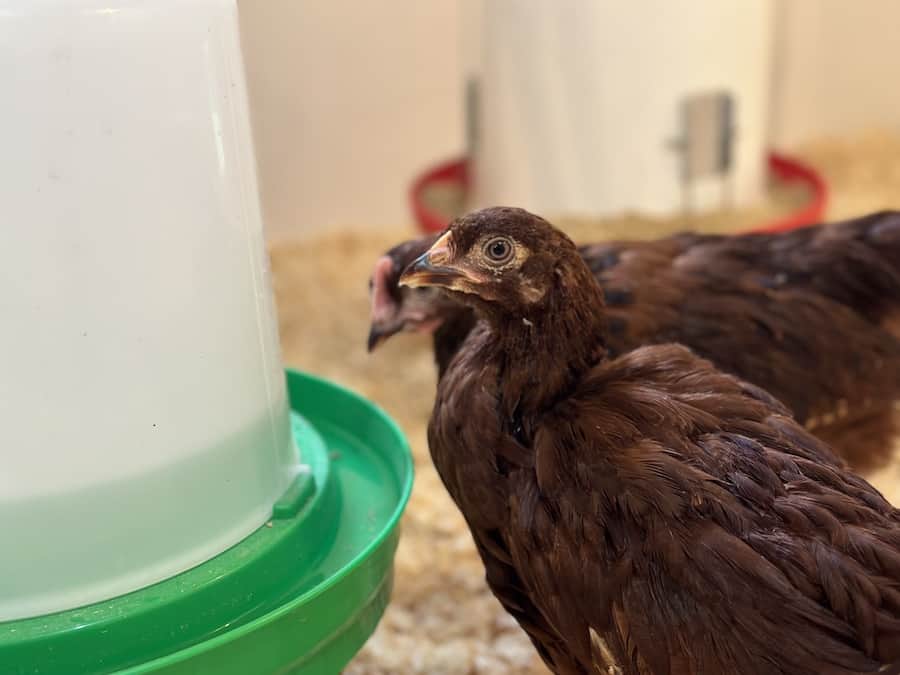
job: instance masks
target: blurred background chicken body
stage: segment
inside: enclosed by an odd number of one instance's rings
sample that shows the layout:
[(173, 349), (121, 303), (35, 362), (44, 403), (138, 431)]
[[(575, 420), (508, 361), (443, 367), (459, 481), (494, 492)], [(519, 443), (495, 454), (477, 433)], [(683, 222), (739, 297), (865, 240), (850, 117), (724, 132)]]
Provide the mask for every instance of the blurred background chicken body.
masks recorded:
[[(578, 250), (603, 287), (608, 321), (608, 346), (612, 354), (622, 354), (642, 345), (677, 341), (720, 368), (764, 388), (788, 406), (797, 419), (830, 445), (856, 468), (869, 469), (886, 461), (897, 426), (895, 408), (900, 392), (900, 213), (884, 212), (843, 222), (784, 233), (729, 236), (682, 234), (653, 241), (628, 241), (584, 245)], [(370, 350), (398, 331), (431, 332), (439, 376), (477, 322), (471, 308), (436, 290), (399, 288), (401, 271), (437, 239), (433, 236), (401, 243), (378, 260), (372, 275)]]
[(680, 345), (644, 346), (610, 359), (607, 347), (608, 324), (602, 289), (570, 240), (543, 220), (518, 209), (489, 209), (461, 218), (401, 275), (401, 284), (438, 287), (476, 310), (481, 319), (441, 377), (429, 429), (429, 444), (436, 467), (469, 526), (486, 569), (486, 580), (503, 605), (521, 624), (550, 668), (559, 673), (843, 674), (873, 672), (900, 660), (900, 512), (792, 419), (787, 409), (763, 389), (726, 374)]

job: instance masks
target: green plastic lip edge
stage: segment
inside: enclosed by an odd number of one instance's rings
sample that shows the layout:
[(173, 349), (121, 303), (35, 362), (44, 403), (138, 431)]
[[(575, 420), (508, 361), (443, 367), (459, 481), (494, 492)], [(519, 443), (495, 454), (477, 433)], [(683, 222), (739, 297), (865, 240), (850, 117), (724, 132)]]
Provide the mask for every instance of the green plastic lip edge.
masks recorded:
[[(354, 555), (316, 584), (294, 596), (280, 597), (278, 603), (252, 618), (226, 623), (221, 631), (170, 652), (163, 651), (140, 658), (141, 645), (129, 643), (130, 665), (105, 665), (89, 654), (81, 654), (93, 665), (85, 666), (89, 671), (133, 675), (148, 673), (196, 673), (239, 674), (263, 672), (329, 674), (340, 671), (374, 630), (388, 602), (393, 580), (393, 557), (399, 538), (399, 522), (410, 495), (413, 482), (413, 461), (406, 438), (394, 421), (379, 407), (355, 393), (313, 375), (287, 369), (287, 383), (292, 410), (302, 410), (317, 422), (314, 429), (304, 422), (315, 436), (319, 425), (337, 446), (349, 439), (350, 454), (354, 454), (353, 445), (363, 445), (377, 454), (393, 477), (392, 510), (385, 509), (377, 530)], [(341, 488), (329, 480), (323, 495), (318, 493), (300, 512), (301, 519), (324, 501), (341, 501)], [(12, 667), (11, 673), (58, 673), (58, 667), (45, 670), (40, 663), (6, 663), (3, 668)], [(139, 607), (146, 593), (151, 603), (158, 602), (159, 590), (152, 586), (122, 597), (134, 599), (132, 607)], [(102, 604), (52, 615), (57, 625), (89, 612)], [(3, 630), (15, 629), (24, 622), (0, 623), (0, 665), (3, 661)], [(328, 467), (327, 448), (323, 466), (314, 467), (315, 478), (327, 477), (335, 470)], [(205, 568), (214, 574), (217, 568), (206, 563), (183, 574), (187, 576)], [(233, 552), (243, 547), (243, 541), (219, 557), (234, 561)], [(52, 634), (43, 635), (45, 649), (53, 651)], [(181, 596), (193, 594), (194, 589), (189, 586), (178, 589)], [(178, 626), (168, 626), (176, 642)], [(128, 620), (128, 612), (123, 610), (119, 619)], [(276, 520), (274, 533), (283, 525)], [(176, 577), (157, 586), (169, 585)], [(196, 591), (210, 592), (201, 585)], [(118, 607), (119, 598), (109, 602)], [(352, 428), (356, 433), (346, 433), (345, 428)]]

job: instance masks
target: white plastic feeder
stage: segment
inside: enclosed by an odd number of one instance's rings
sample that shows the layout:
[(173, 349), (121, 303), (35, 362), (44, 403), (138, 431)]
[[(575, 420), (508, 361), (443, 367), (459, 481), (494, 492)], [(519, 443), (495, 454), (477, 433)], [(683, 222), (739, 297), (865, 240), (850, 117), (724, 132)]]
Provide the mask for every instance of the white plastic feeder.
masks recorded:
[[(520, 2), (513, 0), (468, 0), (471, 26), (480, 56), (473, 68), (478, 80), (474, 146), (469, 150), (474, 160), (473, 207), (495, 204), (516, 204), (542, 213), (599, 216), (633, 210), (664, 214), (683, 207), (706, 208), (726, 202), (745, 204), (761, 197), (765, 179), (770, 69), (773, 27), (772, 0), (668, 2), (664, 0), (640, 0), (628, 3), (551, 0)], [(718, 123), (715, 99), (722, 94), (730, 98), (733, 128)], [(734, 132), (729, 159), (724, 141)]]
[(123, 594), (172, 576), (217, 555), (267, 522), (275, 502), (298, 473), (298, 453), (292, 440), (265, 254), (235, 4), (224, 0), (5, 0), (0, 6), (0, 303), (0, 493), (0, 622), (69, 609)]

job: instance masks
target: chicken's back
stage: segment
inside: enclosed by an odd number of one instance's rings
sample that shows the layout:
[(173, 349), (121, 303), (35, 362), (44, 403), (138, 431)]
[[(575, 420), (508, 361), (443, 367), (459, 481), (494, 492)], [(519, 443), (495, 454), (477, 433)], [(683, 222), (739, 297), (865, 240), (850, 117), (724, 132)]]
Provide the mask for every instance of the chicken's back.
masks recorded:
[(832, 299), (864, 316), (873, 323), (891, 327), (899, 337), (900, 297), (900, 212), (884, 211), (820, 227), (803, 228), (784, 234), (750, 234), (700, 242), (689, 248), (678, 262), (687, 269), (703, 273), (715, 278), (737, 280), (741, 283), (765, 288), (807, 291)]
[(892, 327), (896, 336), (900, 333), (900, 211), (883, 211), (861, 217), (824, 225), (803, 228), (784, 233), (754, 233), (730, 236), (683, 233), (654, 241), (623, 241), (581, 246), (579, 250), (597, 276), (605, 279), (623, 264), (630, 269), (653, 275), (671, 265), (683, 273), (705, 277), (709, 286), (717, 283), (749, 289), (802, 291), (828, 298), (860, 314), (873, 323)]

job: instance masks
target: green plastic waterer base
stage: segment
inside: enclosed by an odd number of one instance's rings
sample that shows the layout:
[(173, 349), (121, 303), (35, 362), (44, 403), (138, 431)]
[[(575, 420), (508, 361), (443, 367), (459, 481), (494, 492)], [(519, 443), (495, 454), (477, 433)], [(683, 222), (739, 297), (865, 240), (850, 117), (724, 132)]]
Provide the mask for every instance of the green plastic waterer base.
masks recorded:
[(169, 675), (250, 675), (274, 673), (333, 674), (340, 672), (373, 631), (389, 600), (393, 577), (393, 559), (399, 536), (398, 524), (412, 486), (412, 460), (405, 438), (389, 417), (366, 400), (331, 383), (305, 374), (288, 370), (287, 381), (293, 416), (293, 430), (310, 474), (300, 475), (274, 509), (271, 522), (228, 550), (205, 563), (168, 580), (112, 600), (64, 612), (0, 624), (0, 672), (4, 675), (82, 675), (158, 673)]

